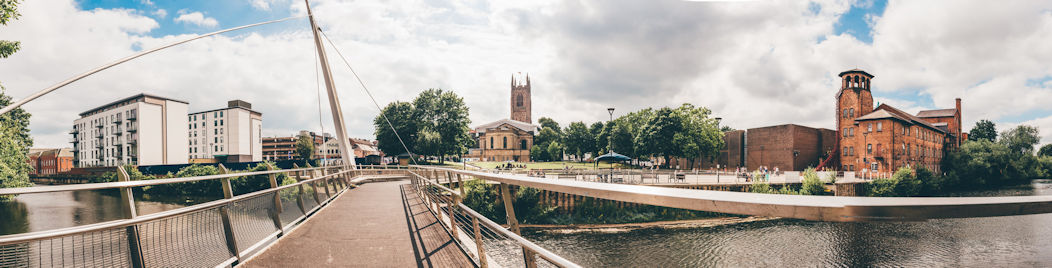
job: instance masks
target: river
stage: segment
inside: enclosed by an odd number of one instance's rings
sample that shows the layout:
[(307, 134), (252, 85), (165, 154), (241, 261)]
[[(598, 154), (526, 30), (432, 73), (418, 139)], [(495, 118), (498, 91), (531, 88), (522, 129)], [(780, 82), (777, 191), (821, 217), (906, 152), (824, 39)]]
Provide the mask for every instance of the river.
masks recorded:
[[(813, 222), (796, 220), (780, 220), (695, 229), (647, 229), (618, 233), (591, 233), (557, 234), (545, 232), (529, 232), (525, 237), (559, 254), (586, 267), (783, 267), (787, 266), (800, 267), (961, 267), (1052, 267), (1052, 214), (1037, 215), (960, 219), (933, 220), (922, 222), (844, 223)], [(1052, 195), (1052, 180), (1039, 180), (1029, 185), (1007, 189), (961, 194), (967, 196)]]
[[(1027, 266), (1052, 267), (1052, 214), (1036, 215), (983, 218), (938, 220), (898, 223), (834, 223), (793, 220), (779, 220), (694, 229), (645, 229), (619, 233), (591, 233), (557, 234), (542, 232), (526, 232), (526, 237), (559, 254), (587, 267), (683, 267), (714, 266), (723, 267), (790, 266), (813, 267), (841, 266), (846, 267), (871, 266), (981, 266), (986, 267)], [(120, 219), (119, 198), (114, 192), (90, 191), (19, 195), (13, 202), (0, 202), (0, 235), (55, 229)], [(994, 191), (974, 192), (966, 196), (1052, 195), (1052, 180), (1039, 180), (1030, 185)], [(179, 208), (199, 201), (169, 200), (139, 196), (136, 203), (141, 215)]]
[[(49, 230), (102, 222), (123, 218), (120, 206), (120, 199), (115, 189), (110, 190), (100, 190), (25, 194), (17, 196), (13, 201), (0, 202), (0, 235), (13, 234)], [(138, 195), (136, 205), (138, 214), (142, 215), (169, 210), (200, 202), (200, 200), (185, 200)]]

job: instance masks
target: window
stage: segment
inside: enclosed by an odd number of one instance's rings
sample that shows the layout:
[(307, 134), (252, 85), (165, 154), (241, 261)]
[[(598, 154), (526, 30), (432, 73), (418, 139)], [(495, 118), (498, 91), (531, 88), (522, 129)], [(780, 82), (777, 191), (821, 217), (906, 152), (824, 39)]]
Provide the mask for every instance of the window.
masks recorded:
[(219, 119), (220, 125), (223, 125), (223, 120), (221, 119), (220, 121)]
[(524, 99), (522, 95), (521, 94), (516, 96), (516, 107), (522, 107), (524, 104)]
[(855, 109), (851, 108), (849, 110), (849, 117), (854, 117), (854, 110)]
[(872, 152), (872, 144), (867, 144), (867, 148), (866, 150), (867, 154), (871, 154)]
[(848, 147), (843, 147), (843, 150), (842, 155), (847, 156), (848, 154)]
[(493, 149), (493, 137), (490, 137), (489, 144), (489, 148), (492, 149)]
[(878, 132), (882, 132), (882, 122), (878, 122), (877, 125), (877, 130)]
[(871, 165), (872, 172), (873, 171), (879, 171), (879, 166), (877, 162), (873, 162)]
[(218, 126), (218, 122), (220, 121), (214, 121), (213, 120), (214, 126)]
[(218, 129), (213, 129), (214, 131), (214, 135), (218, 135)]
[(873, 131), (873, 125), (872, 123), (868, 123), (867, 126), (867, 133)]
[(520, 141), (520, 148), (521, 150), (525, 150), (529, 149), (527, 147), (527, 141), (524, 139)]
[(849, 136), (848, 135), (848, 128), (844, 128), (842, 132), (842, 135), (845, 137)]
[(223, 111), (219, 111), (219, 116), (222, 117), (223, 115)]
[(503, 137), (503, 144), (502, 148), (507, 149), (507, 137)]

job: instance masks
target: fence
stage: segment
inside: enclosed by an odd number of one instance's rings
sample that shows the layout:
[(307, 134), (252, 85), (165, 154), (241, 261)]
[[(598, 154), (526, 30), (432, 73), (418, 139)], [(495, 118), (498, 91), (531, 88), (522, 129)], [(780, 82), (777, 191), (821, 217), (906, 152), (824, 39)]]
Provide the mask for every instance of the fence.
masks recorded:
[[(121, 205), (126, 219), (48, 231), (0, 236), (0, 267), (44, 267), (127, 266), (136, 267), (177, 265), (194, 267), (235, 265), (285, 234), (349, 187), (349, 177), (363, 173), (346, 167), (322, 167), (221, 174), (217, 175), (137, 181), (129, 181), (127, 173), (119, 169), (119, 182), (0, 189), (0, 195), (107, 189), (120, 189)], [(224, 198), (219, 200), (142, 216), (137, 215), (131, 188), (165, 184), (194, 182), (219, 179)], [(239, 177), (265, 175), (269, 177), (271, 188), (234, 197), (230, 181)], [(280, 174), (294, 177), (298, 182), (282, 186), (275, 177)]]

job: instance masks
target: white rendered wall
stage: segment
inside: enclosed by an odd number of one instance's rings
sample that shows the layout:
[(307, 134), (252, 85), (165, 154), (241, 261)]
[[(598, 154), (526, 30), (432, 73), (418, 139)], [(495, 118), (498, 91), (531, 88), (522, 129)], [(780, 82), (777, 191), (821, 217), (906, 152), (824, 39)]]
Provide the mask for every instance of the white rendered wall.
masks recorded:
[(162, 143), (162, 109), (159, 105), (140, 102), (136, 104), (138, 106), (138, 131), (136, 132), (138, 136), (138, 151), (139, 165), (159, 165), (164, 164)]
[(166, 144), (167, 159), (164, 164), (186, 164), (189, 160), (189, 147), (187, 134), (188, 128), (188, 122), (187, 117), (188, 105), (184, 103), (169, 100), (165, 100), (166, 109), (165, 113), (166, 121)]

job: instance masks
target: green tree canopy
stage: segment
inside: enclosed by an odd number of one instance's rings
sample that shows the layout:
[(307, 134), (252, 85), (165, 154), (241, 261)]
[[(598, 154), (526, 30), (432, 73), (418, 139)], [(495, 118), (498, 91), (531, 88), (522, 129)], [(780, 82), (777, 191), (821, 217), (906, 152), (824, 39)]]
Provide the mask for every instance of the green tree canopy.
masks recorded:
[(296, 142), (295, 147), (296, 154), (299, 158), (304, 160), (309, 161), (314, 157), (315, 147), (313, 139), (310, 135), (299, 135)]
[(984, 140), (993, 142), (997, 140), (997, 133), (995, 124), (993, 122), (983, 119), (985, 120), (979, 120), (973, 128), (968, 133), (968, 139), (973, 141)]
[(565, 146), (568, 154), (574, 155), (578, 159), (582, 159), (583, 155), (586, 153), (594, 151), (595, 139), (587, 125), (582, 122), (573, 122), (567, 126), (565, 141)]
[(997, 141), (1006, 146), (1012, 152), (1018, 154), (1033, 155), (1034, 147), (1040, 140), (1039, 131), (1036, 127), (1025, 125), (1021, 125), (1009, 130), (1001, 133), (1001, 138)]
[(653, 119), (647, 122), (639, 136), (635, 137), (635, 143), (639, 146), (635, 152), (639, 154), (645, 154), (663, 157), (666, 164), (669, 163), (670, 157), (680, 155), (682, 150), (673, 142), (676, 138), (676, 134), (680, 134), (683, 130), (683, 122), (673, 109), (665, 107), (657, 110)]
[(593, 141), (592, 150), (593, 157), (603, 154), (607, 145), (608, 141), (606, 136), (602, 136), (605, 127), (603, 122), (595, 122), (589, 127), (589, 131), (594, 139)]
[[(414, 119), (413, 104), (406, 102), (400, 102), (396, 101), (388, 104), (382, 111), (382, 115), (378, 115), (374, 120), (375, 133), (378, 144), (378, 149), (390, 156), (400, 155), (406, 152), (406, 147), (414, 148), (417, 137), (419, 121)], [(405, 148), (399, 140), (399, 135), (405, 143)], [(391, 125), (385, 120), (384, 115), (390, 120)], [(393, 125), (394, 129), (390, 126)]]
[(560, 137), (563, 135), (563, 131), (560, 126), (559, 123), (552, 119), (547, 117), (541, 117), (538, 121), (542, 128), (549, 128), (553, 129), (557, 133), (558, 133)]
[[(29, 134), (29, 120), (31, 115), (20, 107), (0, 116), (0, 188), (26, 187), (31, 185), (27, 174), (33, 169), (28, 162), (28, 149), (33, 146), (33, 141)], [(0, 0), (0, 24), (7, 26), (7, 22), (20, 16), (17, 10), (18, 0)], [(6, 58), (19, 49), (19, 42), (0, 40), (0, 58)], [(6, 90), (0, 84), (0, 107), (5, 107), (12, 104), (12, 98), (6, 94)], [(0, 196), (0, 201), (8, 200), (12, 196)]]
[(1052, 144), (1046, 144), (1040, 148), (1037, 154), (1039, 156), (1048, 156), (1052, 157)]

